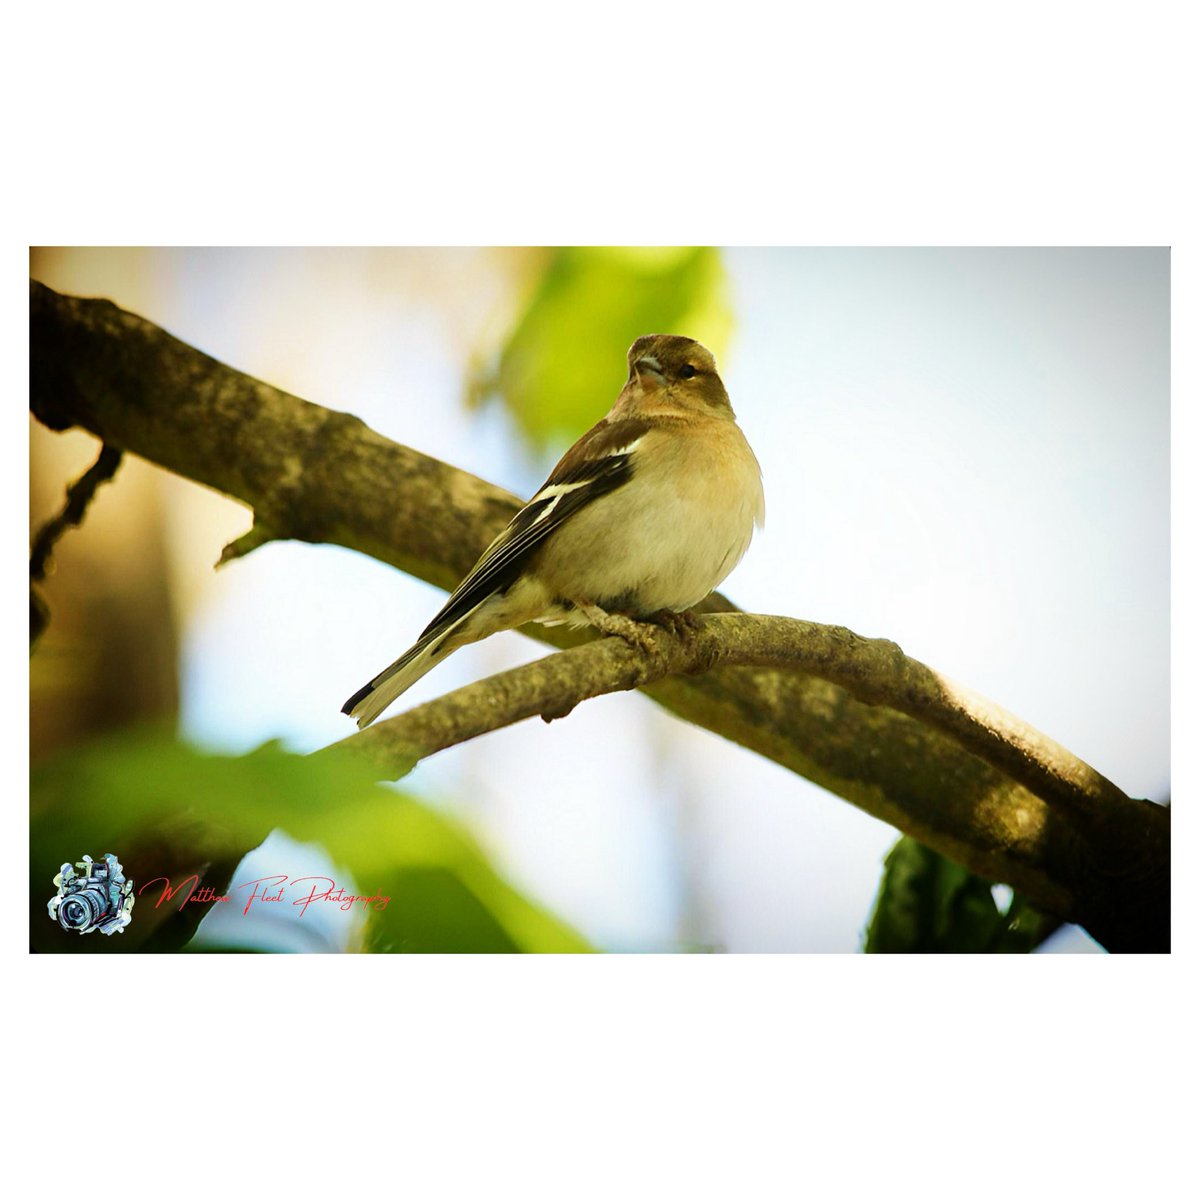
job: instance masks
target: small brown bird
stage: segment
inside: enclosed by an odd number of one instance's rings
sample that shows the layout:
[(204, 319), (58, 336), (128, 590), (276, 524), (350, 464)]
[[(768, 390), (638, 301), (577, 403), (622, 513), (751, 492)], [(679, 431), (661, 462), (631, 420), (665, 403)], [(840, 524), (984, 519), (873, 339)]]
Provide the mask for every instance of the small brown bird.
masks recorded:
[(628, 351), (629, 377), (612, 410), (570, 448), (542, 486), (486, 550), (413, 646), (348, 700), (342, 708), (364, 728), (425, 673), (459, 647), (528, 622), (584, 624), (629, 637), (633, 621), (685, 611), (707, 596), (736, 567), (765, 516), (760, 466), (740, 430), (711, 352), (693, 339), (668, 334), (639, 337)]

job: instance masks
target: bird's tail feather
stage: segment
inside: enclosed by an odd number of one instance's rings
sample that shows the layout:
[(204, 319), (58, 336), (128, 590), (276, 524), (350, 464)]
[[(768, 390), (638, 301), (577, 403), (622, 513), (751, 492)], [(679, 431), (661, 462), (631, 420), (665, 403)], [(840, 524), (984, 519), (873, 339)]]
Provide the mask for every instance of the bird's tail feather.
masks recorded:
[(477, 610), (472, 610), (447, 628), (436, 628), (427, 632), (404, 654), (348, 699), (340, 710), (356, 719), (360, 730), (366, 728), (396, 699), (413, 685), (444, 657), (463, 644), (464, 639), (454, 639), (454, 635), (460, 632)]

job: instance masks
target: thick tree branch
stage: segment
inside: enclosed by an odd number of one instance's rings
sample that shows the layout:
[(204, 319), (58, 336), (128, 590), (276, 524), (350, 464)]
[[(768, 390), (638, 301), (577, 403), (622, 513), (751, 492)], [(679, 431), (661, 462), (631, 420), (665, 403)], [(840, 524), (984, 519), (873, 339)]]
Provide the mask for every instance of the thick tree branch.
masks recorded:
[[(1155, 806), (1128, 800), (1113, 784), (1001, 711), (904, 658), (898, 649), (841, 631), (765, 618), (756, 623), (715, 623), (697, 641), (704, 651), (731, 638), (752, 663), (775, 663), (783, 646), (790, 655), (788, 671), (729, 665), (700, 676), (668, 674), (645, 684), (645, 692), (677, 714), (772, 758), (990, 879), (1010, 883), (1050, 911), (1082, 923), (1110, 948), (1160, 949), (1168, 947), (1169, 834), (1167, 813)], [(320, 408), (236, 372), (108, 302), (65, 297), (31, 284), (31, 404), (38, 418), (55, 430), (81, 425), (106, 441), (249, 503), (260, 531), (227, 553), (231, 558), (268, 536), (332, 542), (361, 550), (442, 587), (452, 587), (516, 508), (516, 498), (469, 475), (386, 440), (351, 416)], [(569, 709), (576, 663), (625, 672), (633, 688), (644, 665), (629, 649), (606, 638), (577, 655), (552, 656), (526, 668), (517, 690), (536, 685), (542, 703), (557, 694)], [(503, 707), (511, 672), (454, 694), (476, 708)], [(530, 633), (560, 646), (579, 639), (540, 627)], [(449, 696), (427, 722), (440, 723), (459, 701)], [(719, 596), (702, 606), (709, 612), (733, 609)]]

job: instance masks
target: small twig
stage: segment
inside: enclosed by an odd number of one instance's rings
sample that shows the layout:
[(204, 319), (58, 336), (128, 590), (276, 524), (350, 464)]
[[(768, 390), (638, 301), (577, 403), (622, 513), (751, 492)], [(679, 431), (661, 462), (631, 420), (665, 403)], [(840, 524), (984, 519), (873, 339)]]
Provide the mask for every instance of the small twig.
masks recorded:
[(30, 577), (32, 582), (43, 581), (54, 546), (68, 528), (80, 525), (99, 486), (112, 478), (122, 461), (123, 450), (104, 444), (96, 461), (78, 481), (68, 487), (66, 502), (62, 511), (42, 526), (34, 540), (30, 561)]
[[(65, 505), (59, 514), (45, 523), (34, 538), (30, 559), (30, 585), (42, 582), (48, 569), (55, 545), (68, 529), (80, 526), (99, 487), (114, 476), (123, 458), (123, 451), (105, 443), (95, 462), (80, 479), (68, 487)], [(39, 637), (48, 623), (49, 613), (44, 601), (31, 587), (31, 644)]]
[(250, 530), (224, 546), (218, 561), (213, 565), (217, 568), (246, 555), (277, 538), (277, 534), (264, 522), (259, 519), (256, 514)]

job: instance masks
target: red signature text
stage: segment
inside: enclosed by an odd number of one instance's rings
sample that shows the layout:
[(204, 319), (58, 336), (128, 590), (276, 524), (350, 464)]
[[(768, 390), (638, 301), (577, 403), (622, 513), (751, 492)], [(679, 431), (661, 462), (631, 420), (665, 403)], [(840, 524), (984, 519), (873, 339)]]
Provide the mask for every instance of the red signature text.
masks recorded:
[(348, 892), (329, 877), (309, 876), (290, 879), (285, 874), (249, 881), (239, 887), (251, 889), (242, 914), (247, 914), (254, 903), (283, 903), (289, 900), (292, 905), (300, 908), (299, 916), (303, 917), (311, 904), (318, 902), (336, 903), (341, 911), (348, 911), (357, 903), (381, 911), (387, 907), (391, 897), (382, 895), (378, 888), (373, 895), (360, 895)]
[(169, 902), (182, 892), (184, 893), (179, 905), (181, 911), (186, 903), (209, 903), (226, 902), (231, 898), (227, 895), (218, 894), (211, 886), (199, 887), (200, 875), (194, 874), (187, 877), (174, 886), (167, 877), (157, 877), (142, 885), (138, 890), (139, 897), (156, 884), (162, 883), (162, 890), (155, 904), (156, 909)]
[[(300, 907), (299, 916), (303, 917), (311, 905), (318, 902), (336, 904), (341, 911), (349, 911), (356, 903), (382, 912), (391, 900), (377, 889), (373, 895), (360, 895), (348, 892), (331, 878), (319, 876), (290, 878), (284, 874), (261, 878), (239, 885), (239, 891), (249, 888), (241, 914), (247, 915), (256, 904), (289, 904)], [(231, 894), (220, 894), (211, 886), (200, 887), (200, 874), (193, 874), (173, 884), (168, 877), (156, 877), (138, 888), (139, 897), (157, 884), (162, 887), (155, 904), (155, 909), (178, 898), (180, 911), (187, 903), (225, 903), (231, 900)]]

